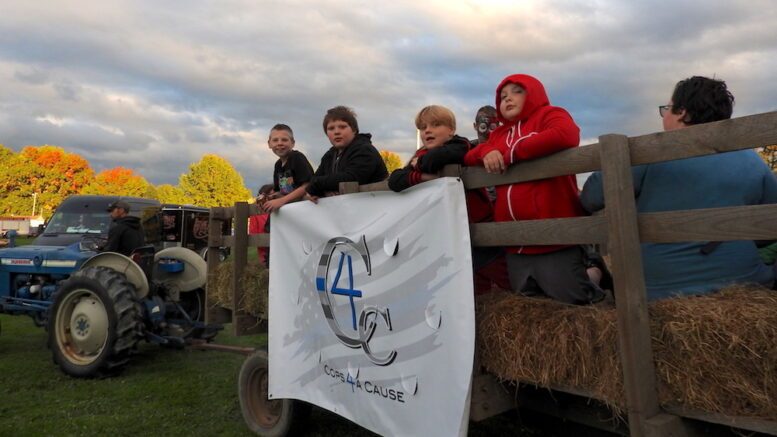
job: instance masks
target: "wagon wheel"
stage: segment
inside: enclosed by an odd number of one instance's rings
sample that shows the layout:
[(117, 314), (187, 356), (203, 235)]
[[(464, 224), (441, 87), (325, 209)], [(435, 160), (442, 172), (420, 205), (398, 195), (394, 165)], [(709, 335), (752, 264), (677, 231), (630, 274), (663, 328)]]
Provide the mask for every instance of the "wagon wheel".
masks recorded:
[(241, 368), (238, 383), (239, 398), (243, 417), (248, 427), (258, 435), (266, 437), (278, 437), (294, 434), (304, 422), (305, 416), (310, 412), (310, 404), (290, 399), (284, 399), (268, 400), (268, 356), (266, 350), (259, 350), (245, 360)]

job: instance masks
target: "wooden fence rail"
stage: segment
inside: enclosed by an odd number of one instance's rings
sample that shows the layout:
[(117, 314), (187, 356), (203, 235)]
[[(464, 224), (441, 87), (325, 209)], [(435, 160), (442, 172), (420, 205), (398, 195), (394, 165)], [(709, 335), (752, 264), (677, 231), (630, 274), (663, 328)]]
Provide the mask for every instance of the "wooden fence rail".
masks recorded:
[[(606, 245), (611, 256), (615, 289), (619, 349), (623, 371), (630, 433), (635, 436), (685, 435), (687, 431), (680, 417), (704, 417), (710, 422), (731, 424), (755, 431), (777, 434), (777, 423), (706, 414), (688, 413), (673, 408), (672, 415), (660, 408), (658, 400), (640, 245), (644, 242), (665, 243), (669, 242), (777, 239), (777, 205), (748, 206), (637, 214), (631, 175), (631, 166), (694, 157), (777, 144), (777, 111), (635, 137), (612, 134), (600, 136), (599, 143), (565, 151), (543, 158), (513, 165), (502, 175), (487, 174), (482, 168), (449, 166), (443, 175), (461, 177), (466, 188), (477, 188), (601, 170), (606, 208), (603, 214), (590, 217), (475, 224), (469, 228), (474, 246), (494, 246), (595, 243)], [(235, 237), (210, 234), (209, 247), (232, 246), (235, 259), (235, 278), (233, 282), (233, 304), (240, 300), (240, 281), (247, 247), (270, 245), (268, 235), (246, 236), (247, 215), (259, 213), (257, 206), (239, 203), (233, 208), (214, 208), (209, 230), (219, 232), (222, 220), (235, 220)], [(354, 183), (341, 184), (341, 194), (387, 190), (387, 183), (361, 185)], [(233, 310), (238, 335), (249, 321), (244, 314)], [(475, 378), (473, 393), (481, 380), (483, 384), (494, 384), (489, 378)], [(218, 261), (209, 259), (209, 280)], [(473, 395), (473, 415), (484, 412), (475, 403)], [(213, 311), (209, 316), (218, 317)]]

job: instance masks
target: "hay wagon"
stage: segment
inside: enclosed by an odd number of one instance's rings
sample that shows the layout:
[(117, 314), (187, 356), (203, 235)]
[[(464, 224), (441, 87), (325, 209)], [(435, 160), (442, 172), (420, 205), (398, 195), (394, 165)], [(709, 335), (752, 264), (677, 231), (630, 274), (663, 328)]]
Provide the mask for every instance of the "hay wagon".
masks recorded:
[[(611, 256), (616, 302), (610, 313), (613, 329), (613, 360), (617, 369), (611, 382), (621, 393), (620, 400), (603, 397), (599, 390), (550, 378), (512, 378), (500, 370), (492, 355), (476, 353), (469, 418), (478, 421), (517, 407), (558, 416), (564, 419), (635, 436), (689, 435), (714, 429), (728, 429), (777, 435), (777, 415), (769, 405), (777, 404), (777, 351), (774, 341), (763, 350), (750, 350), (765, 375), (750, 375), (761, 381), (753, 395), (759, 398), (732, 410), (724, 404), (703, 410), (670, 390), (668, 400), (665, 376), (657, 371), (656, 341), (662, 341), (655, 324), (651, 333), (651, 314), (656, 312), (647, 303), (640, 248), (642, 242), (662, 243), (696, 241), (777, 240), (777, 205), (748, 206), (637, 214), (633, 193), (631, 166), (767, 146), (777, 143), (777, 111), (670, 131), (634, 137), (612, 134), (601, 136), (598, 143), (512, 166), (502, 175), (487, 174), (483, 169), (451, 166), (445, 169), (444, 176), (460, 177), (468, 189), (602, 170), (606, 208), (603, 214), (587, 217), (470, 225), (470, 235), (474, 246), (542, 245), (551, 244), (598, 244)], [(242, 283), (247, 247), (269, 247), (269, 235), (247, 235), (247, 216), (260, 212), (254, 204), (238, 203), (232, 208), (214, 208), (211, 214), (209, 246), (233, 248), (232, 311), (212, 307), (207, 316), (211, 322), (231, 322), (236, 335), (259, 332), (267, 327), (261, 322), (266, 315), (249, 314), (239, 308), (243, 290)], [(341, 194), (387, 190), (386, 183), (359, 186), (354, 183), (341, 184)], [(764, 332), (776, 332), (775, 319), (755, 320)], [(219, 233), (224, 221), (234, 220), (234, 236), (223, 236)], [(209, 258), (209, 279), (212, 284), (219, 259)], [(774, 294), (762, 293), (760, 303), (774, 307)], [(567, 354), (583, 353), (586, 345), (573, 343)], [(480, 346), (490, 341), (478, 332)], [(766, 412), (748, 407), (766, 404)], [(566, 311), (592, 311), (588, 306)], [(607, 314), (594, 312), (590, 320)], [(586, 353), (603, 352), (597, 348)], [(702, 391), (705, 387), (690, 387)]]

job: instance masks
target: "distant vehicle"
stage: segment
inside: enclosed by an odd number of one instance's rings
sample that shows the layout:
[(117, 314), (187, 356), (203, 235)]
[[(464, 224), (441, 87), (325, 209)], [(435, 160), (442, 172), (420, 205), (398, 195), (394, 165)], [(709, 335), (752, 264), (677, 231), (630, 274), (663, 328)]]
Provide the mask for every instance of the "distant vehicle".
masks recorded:
[[(30, 315), (37, 326), (48, 326), (48, 345), (52, 352), (54, 362), (66, 373), (73, 376), (89, 377), (112, 373), (127, 363), (140, 339), (166, 346), (183, 347), (192, 339), (210, 340), (222, 327), (216, 325), (207, 325), (203, 322), (205, 309), (204, 292), (207, 265), (198, 253), (183, 247), (161, 248), (162, 208), (157, 200), (114, 196), (71, 196), (58, 207), (44, 231), (31, 245), (0, 250), (0, 313)], [(130, 215), (140, 217), (148, 245), (136, 249), (129, 257), (113, 252), (97, 252), (105, 241), (112, 220), (106, 208), (118, 199), (130, 204)]]
[[(209, 209), (190, 205), (182, 205), (166, 204), (162, 206), (161, 215), (162, 229), (161, 244), (162, 248), (175, 247), (184, 247), (198, 253), (203, 259), (207, 259), (208, 253), (208, 233)], [(229, 255), (229, 248), (220, 248), (219, 257), (222, 261)], [(229, 232), (229, 223), (225, 223), (221, 233)]]
[(60, 204), (40, 235), (31, 244), (38, 246), (67, 246), (83, 240), (98, 241), (107, 238), (108, 230), (111, 224), (110, 214), (107, 210), (110, 204), (120, 199), (126, 201), (130, 206), (129, 215), (140, 218), (145, 235), (146, 244), (154, 245), (155, 249), (161, 249), (161, 226), (159, 213), (161, 209), (161, 203), (153, 199), (113, 196), (78, 195), (68, 197)]

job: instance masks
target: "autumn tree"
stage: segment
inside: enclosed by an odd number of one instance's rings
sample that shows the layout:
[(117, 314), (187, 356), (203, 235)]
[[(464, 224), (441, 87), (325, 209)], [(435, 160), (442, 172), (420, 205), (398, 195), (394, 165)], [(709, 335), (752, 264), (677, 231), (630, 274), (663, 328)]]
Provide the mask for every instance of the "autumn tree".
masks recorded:
[(0, 201), (0, 213), (5, 214), (14, 213), (18, 209), (12, 205), (19, 202), (19, 198), (9, 199), (9, 197), (16, 197), (16, 192), (19, 188), (19, 182), (17, 178), (16, 170), (19, 165), (19, 156), (7, 147), (0, 145), (0, 192), (5, 193)]
[(87, 161), (79, 155), (66, 152), (60, 147), (46, 145), (25, 147), (19, 154), (9, 154), (7, 150), (0, 152), (1, 167), (0, 174), (0, 187), (6, 194), (0, 201), (0, 213), (8, 214), (27, 215), (32, 214), (33, 194), (37, 199), (37, 211), (47, 217), (51, 215), (58, 204), (68, 196), (79, 192), (92, 181), (94, 174)]
[(4, 164), (8, 158), (9, 159), (10, 159), (15, 155), (13, 151), (5, 146), (1, 144), (0, 145), (0, 164)]
[(131, 169), (120, 167), (110, 168), (97, 174), (92, 182), (82, 190), (81, 194), (111, 195), (140, 197), (149, 197), (150, 191), (152, 187), (144, 178)]
[(168, 184), (163, 184), (156, 187), (156, 199), (162, 203), (179, 204), (183, 205), (188, 204), (193, 204), (194, 202), (185, 194), (181, 188)]
[(214, 154), (207, 154), (198, 162), (190, 165), (188, 173), (180, 176), (179, 185), (185, 196), (191, 199), (195, 205), (205, 207), (230, 206), (239, 201), (247, 201), (252, 193), (246, 188), (242, 177), (226, 159)]
[(758, 150), (759, 155), (762, 157), (772, 171), (777, 170), (777, 145), (773, 145), (769, 146), (766, 146)]
[(17, 155), (10, 149), (0, 144), (0, 190), (5, 193), (10, 193), (12, 188), (16, 187), (17, 182), (9, 170), (16, 165)]
[(394, 170), (399, 169), (403, 167), (402, 158), (396, 153), (391, 151), (385, 150), (380, 150), (379, 153), (384, 162), (389, 173), (393, 172)]

